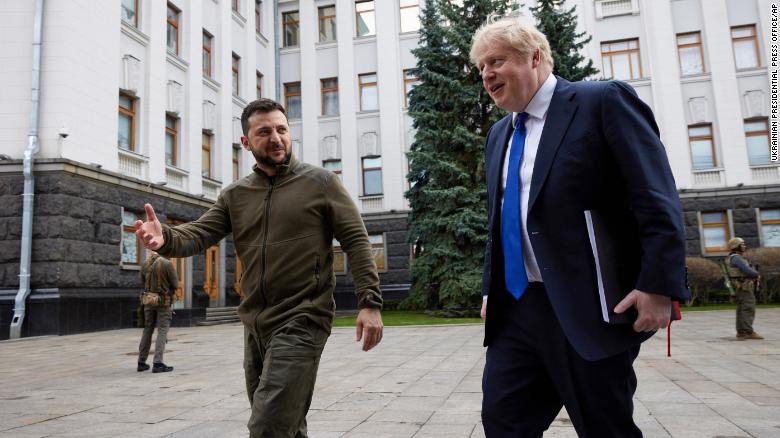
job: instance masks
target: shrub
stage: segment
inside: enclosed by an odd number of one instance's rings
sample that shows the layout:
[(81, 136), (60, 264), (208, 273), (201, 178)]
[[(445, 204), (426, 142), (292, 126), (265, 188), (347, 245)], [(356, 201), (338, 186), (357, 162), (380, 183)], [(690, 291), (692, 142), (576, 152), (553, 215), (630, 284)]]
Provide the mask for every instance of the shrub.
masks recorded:
[(703, 305), (708, 303), (710, 298), (710, 292), (719, 289), (723, 289), (723, 277), (722, 272), (717, 263), (711, 260), (699, 257), (686, 257), (686, 265), (688, 269), (689, 281), (691, 288), (692, 296), (689, 305)]
[(745, 255), (746, 259), (758, 270), (762, 277), (761, 288), (756, 298), (763, 303), (777, 302), (780, 297), (780, 248), (776, 247), (762, 247), (748, 250)]

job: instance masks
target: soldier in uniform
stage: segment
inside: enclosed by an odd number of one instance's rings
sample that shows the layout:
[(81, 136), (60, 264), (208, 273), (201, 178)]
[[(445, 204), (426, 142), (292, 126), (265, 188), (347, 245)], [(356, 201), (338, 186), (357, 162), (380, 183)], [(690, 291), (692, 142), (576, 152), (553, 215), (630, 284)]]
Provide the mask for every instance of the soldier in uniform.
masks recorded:
[(746, 244), (742, 238), (736, 237), (729, 240), (727, 244), (731, 252), (727, 258), (726, 262), (729, 278), (735, 291), (735, 297), (737, 305), (736, 316), (737, 339), (764, 339), (752, 329), (755, 315), (756, 298), (755, 296), (756, 284), (760, 279), (760, 275), (748, 262), (743, 256), (746, 249)]
[(160, 302), (156, 305), (144, 305), (144, 328), (139, 348), (137, 371), (141, 372), (151, 368), (146, 362), (150, 349), (151, 340), (155, 326), (157, 327), (157, 335), (155, 343), (155, 351), (152, 369), (152, 373), (169, 372), (174, 368), (163, 363), (163, 355), (167, 339), (167, 335), (172, 317), (172, 311), (171, 307), (175, 291), (178, 287), (178, 277), (172, 263), (167, 259), (160, 256), (155, 251), (149, 251), (150, 255), (143, 265), (140, 273), (145, 293), (151, 292), (160, 294)]

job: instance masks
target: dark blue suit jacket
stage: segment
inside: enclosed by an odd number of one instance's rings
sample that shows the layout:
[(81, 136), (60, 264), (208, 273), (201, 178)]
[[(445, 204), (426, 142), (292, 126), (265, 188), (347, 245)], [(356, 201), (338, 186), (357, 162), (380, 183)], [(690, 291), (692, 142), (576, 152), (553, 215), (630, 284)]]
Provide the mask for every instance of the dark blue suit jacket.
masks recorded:
[[(621, 247), (620, 268), (636, 274), (635, 289), (685, 299), (688, 293), (684, 285), (685, 234), (681, 209), (673, 177), (651, 110), (626, 83), (615, 81), (569, 82), (559, 77), (549, 108), (534, 165), (528, 205), (527, 230), (550, 301), (568, 339), (577, 352), (586, 360), (598, 360), (626, 350), (649, 338), (653, 334), (634, 332), (630, 324), (613, 325), (603, 322), (599, 303), (595, 266), (586, 226), (584, 210), (598, 210), (609, 218)], [(503, 259), (500, 234), (501, 178), (503, 159), (512, 130), (511, 113), (492, 126), (487, 136), (486, 153), (489, 229), (483, 278), (483, 295), (505, 294)], [(489, 345), (503, 319), (501, 301), (488, 299), (485, 345)]]

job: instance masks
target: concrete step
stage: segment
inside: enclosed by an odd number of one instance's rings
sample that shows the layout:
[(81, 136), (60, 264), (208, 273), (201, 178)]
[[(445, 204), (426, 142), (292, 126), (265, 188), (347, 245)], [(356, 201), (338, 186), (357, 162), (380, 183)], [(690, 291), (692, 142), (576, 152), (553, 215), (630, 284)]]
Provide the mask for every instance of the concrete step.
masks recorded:
[(197, 326), (210, 326), (226, 324), (235, 323), (240, 323), (240, 320), (236, 319), (237, 320), (223, 321), (201, 321), (196, 323)]
[(197, 323), (198, 326), (206, 326), (222, 324), (236, 323), (241, 322), (237, 314), (237, 307), (213, 307), (211, 308), (206, 308), (206, 316), (205, 320)]

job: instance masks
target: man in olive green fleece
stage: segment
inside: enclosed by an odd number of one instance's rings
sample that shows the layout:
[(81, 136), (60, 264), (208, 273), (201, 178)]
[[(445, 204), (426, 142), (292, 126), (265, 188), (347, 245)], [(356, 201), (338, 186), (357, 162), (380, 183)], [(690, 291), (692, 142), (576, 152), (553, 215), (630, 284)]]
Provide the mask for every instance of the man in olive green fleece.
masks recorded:
[(238, 310), (245, 327), (245, 351), (244, 366), (251, 411), (248, 425), (251, 437), (307, 437), (305, 415), (311, 402), (319, 359), (330, 332), (335, 311), (332, 239), (337, 239), (348, 256), (356, 290), (359, 312), (356, 323), (357, 341), (363, 340), (363, 350), (368, 351), (381, 341), (383, 326), (380, 313), (382, 302), (377, 271), (370, 249), (367, 233), (358, 210), (336, 175), (321, 168), (297, 161), (291, 154), (291, 139), (285, 109), (270, 99), (259, 99), (246, 106), (241, 118), (243, 131), (242, 144), (257, 160), (252, 173), (224, 189), (215, 204), (196, 221), (174, 227), (163, 225), (158, 221), (151, 205), (146, 204), (147, 222), (136, 221), (136, 233), (146, 246), (165, 256), (185, 257), (200, 253), (232, 232), (237, 254), (246, 268), (242, 281), (246, 295)]
[(137, 372), (147, 371), (150, 367), (146, 362), (150, 349), (152, 336), (155, 328), (157, 328), (157, 336), (155, 342), (155, 351), (152, 373), (169, 372), (173, 370), (173, 366), (167, 366), (163, 361), (164, 348), (167, 342), (167, 335), (172, 319), (172, 311), (171, 307), (175, 291), (178, 287), (178, 276), (171, 262), (153, 251), (149, 251), (147, 259), (143, 265), (140, 274), (145, 292), (159, 293), (161, 297), (160, 303), (155, 306), (150, 305), (144, 306), (144, 328), (139, 346), (139, 351), (137, 367)]

